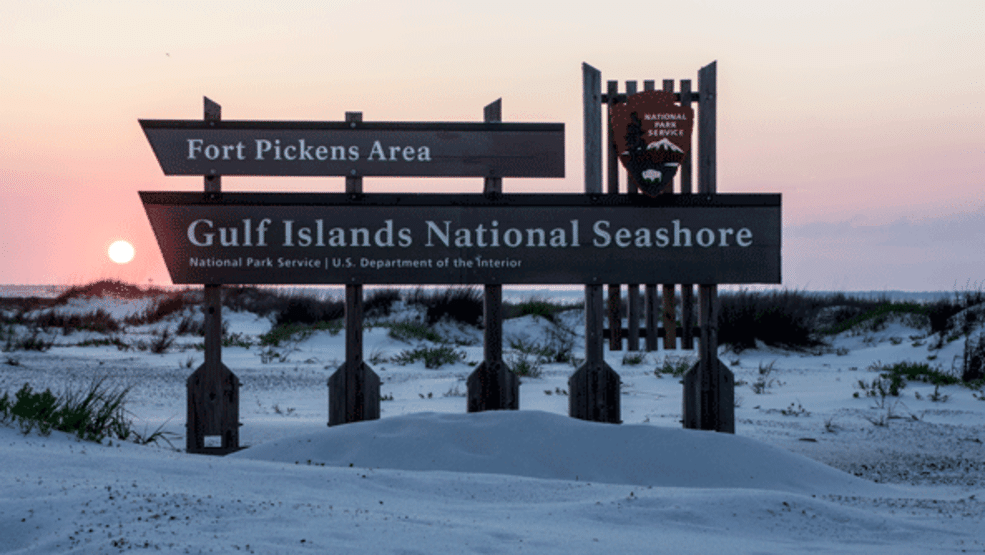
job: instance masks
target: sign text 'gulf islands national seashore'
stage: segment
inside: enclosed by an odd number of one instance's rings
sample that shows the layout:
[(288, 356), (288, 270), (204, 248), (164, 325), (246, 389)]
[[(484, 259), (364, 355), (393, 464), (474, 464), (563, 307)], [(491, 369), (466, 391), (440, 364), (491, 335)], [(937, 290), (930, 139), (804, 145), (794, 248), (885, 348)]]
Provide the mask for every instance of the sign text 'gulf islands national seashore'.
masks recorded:
[(586, 195), (504, 195), (493, 200), (480, 195), (365, 195), (357, 200), (343, 194), (263, 193), (224, 193), (219, 201), (206, 200), (202, 193), (142, 193), (141, 197), (174, 283), (364, 283), (368, 284), (513, 283), (569, 283), (647, 282), (674, 279), (696, 282), (758, 283), (779, 281), (780, 264), (779, 234), (780, 218), (779, 195), (674, 196), (649, 206), (625, 197), (595, 199)]

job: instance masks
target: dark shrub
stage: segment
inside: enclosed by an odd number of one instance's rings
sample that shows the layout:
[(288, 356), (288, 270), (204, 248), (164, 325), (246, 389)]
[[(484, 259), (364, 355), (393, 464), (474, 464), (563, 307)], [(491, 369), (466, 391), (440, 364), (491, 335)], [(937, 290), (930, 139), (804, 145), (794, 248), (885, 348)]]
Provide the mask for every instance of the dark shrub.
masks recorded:
[(318, 322), (327, 322), (344, 317), (344, 303), (336, 300), (321, 300), (308, 297), (299, 296), (288, 299), (284, 307), (278, 312), (275, 322), (276, 326), (291, 324), (314, 324)]
[(757, 339), (768, 345), (793, 349), (805, 349), (824, 345), (812, 334), (812, 324), (820, 307), (826, 303), (810, 295), (797, 291), (752, 292), (743, 290), (735, 293), (727, 293), (720, 296), (719, 332), (719, 343), (731, 345), (736, 351), (755, 348)]
[(442, 290), (426, 290), (422, 288), (416, 289), (408, 298), (408, 304), (415, 304), (425, 307), (428, 325), (432, 325), (445, 318), (472, 326), (481, 326), (483, 311), (483, 297), (481, 291), (474, 287), (465, 287), (463, 288), (450, 288)]
[(365, 317), (381, 317), (390, 315), (393, 304), (401, 299), (401, 294), (399, 290), (394, 288), (372, 290), (364, 299), (363, 304), (363, 309)]
[(960, 322), (954, 322), (953, 317), (968, 308), (985, 303), (985, 292), (980, 284), (976, 284), (974, 290), (968, 283), (964, 291), (954, 293), (953, 299), (943, 299), (932, 304), (931, 308), (934, 313), (932, 320), (932, 329), (943, 337), (951, 333), (955, 324), (961, 325), (960, 333), (967, 336), (978, 324), (980, 315), (974, 311), (968, 311)]
[(159, 354), (165, 353), (173, 344), (175, 339), (168, 328), (165, 328), (159, 332), (154, 334), (154, 338), (150, 343), (149, 348), (152, 353)]
[[(955, 322), (953, 318), (965, 309), (980, 303), (974, 301), (974, 297), (956, 295), (954, 299), (941, 299), (926, 306), (926, 312), (929, 318), (932, 332), (944, 337), (954, 331)], [(978, 321), (978, 314), (969, 310), (962, 322), (957, 322), (961, 327), (960, 331), (963, 335), (967, 335)]]
[(966, 339), (963, 356), (963, 362), (962, 381), (967, 383), (979, 380), (985, 379), (985, 334), (981, 334)]
[(21, 336), (16, 336), (11, 329), (6, 331), (2, 351), (7, 352), (20, 350), (44, 352), (50, 349), (54, 344), (54, 339), (45, 336), (39, 328), (34, 328), (29, 335)]
[(165, 292), (157, 288), (149, 288), (145, 290), (137, 286), (128, 284), (114, 280), (102, 280), (79, 286), (74, 286), (65, 291), (55, 299), (55, 304), (65, 304), (69, 299), (81, 297), (90, 297), (112, 295), (124, 298), (139, 298), (147, 296), (163, 294)]
[(55, 300), (36, 297), (0, 297), (0, 322), (16, 324), (29, 324), (31, 319), (27, 317), (27, 313), (52, 307)]
[(204, 336), (204, 322), (196, 319), (193, 315), (186, 315), (178, 324), (175, 331), (175, 335), (195, 335)]
[(223, 305), (232, 310), (250, 312), (263, 316), (279, 312), (285, 308), (289, 299), (279, 294), (275, 290), (261, 289), (254, 286), (240, 286), (223, 288)]

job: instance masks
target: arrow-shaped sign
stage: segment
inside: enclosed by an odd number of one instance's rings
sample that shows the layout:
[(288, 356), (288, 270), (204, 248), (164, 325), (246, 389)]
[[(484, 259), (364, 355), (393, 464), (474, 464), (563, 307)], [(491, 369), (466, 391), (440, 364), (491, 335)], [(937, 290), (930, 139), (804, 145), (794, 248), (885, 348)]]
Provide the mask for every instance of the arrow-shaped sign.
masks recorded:
[(564, 123), (460, 123), (346, 122), (235, 121), (169, 120), (140, 120), (141, 126), (165, 174), (172, 175), (334, 176), (481, 177), (564, 177)]

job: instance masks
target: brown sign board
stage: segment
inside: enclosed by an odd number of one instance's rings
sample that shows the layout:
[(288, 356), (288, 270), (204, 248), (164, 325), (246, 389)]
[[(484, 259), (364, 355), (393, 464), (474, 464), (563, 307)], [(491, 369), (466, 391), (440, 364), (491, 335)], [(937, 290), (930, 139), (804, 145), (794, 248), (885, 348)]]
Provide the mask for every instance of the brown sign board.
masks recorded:
[(613, 105), (611, 113), (611, 131), (620, 159), (631, 178), (643, 192), (652, 196), (660, 193), (671, 181), (690, 148), (694, 116), (694, 110), (689, 106), (676, 105), (673, 93), (664, 91), (647, 91), (629, 96), (626, 103)]
[(654, 199), (637, 195), (512, 194), (489, 198), (482, 195), (402, 194), (226, 193), (211, 200), (201, 193), (140, 192), (142, 200), (174, 284), (487, 284), (720, 283), (780, 283), (780, 194), (668, 195)]
[(424, 123), (402, 122), (340, 122), (140, 120), (140, 124), (165, 174), (172, 175), (329, 176), (476, 177), (564, 177), (564, 125), (559, 123)]

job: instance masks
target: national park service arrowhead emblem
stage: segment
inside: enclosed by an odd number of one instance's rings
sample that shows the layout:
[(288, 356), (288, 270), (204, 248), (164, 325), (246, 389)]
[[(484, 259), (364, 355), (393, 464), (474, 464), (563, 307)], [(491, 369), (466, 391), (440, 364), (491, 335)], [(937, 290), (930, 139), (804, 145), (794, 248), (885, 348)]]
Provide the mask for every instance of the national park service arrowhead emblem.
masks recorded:
[(629, 96), (627, 103), (613, 105), (610, 114), (610, 131), (619, 153), (619, 157), (631, 178), (642, 192), (650, 196), (657, 196), (669, 185), (690, 148), (694, 114), (692, 107), (676, 105), (673, 93), (662, 91), (647, 91)]

